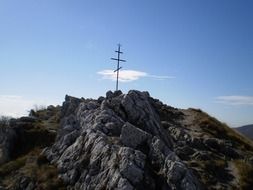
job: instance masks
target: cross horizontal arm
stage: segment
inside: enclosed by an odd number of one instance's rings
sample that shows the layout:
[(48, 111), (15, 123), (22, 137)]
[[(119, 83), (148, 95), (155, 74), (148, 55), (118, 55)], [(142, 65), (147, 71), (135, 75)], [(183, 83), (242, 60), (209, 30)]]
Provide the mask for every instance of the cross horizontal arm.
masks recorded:
[(123, 62), (126, 62), (126, 60), (119, 59), (113, 58), (110, 59)]
[(123, 54), (123, 52), (119, 51), (114, 51), (121, 54)]

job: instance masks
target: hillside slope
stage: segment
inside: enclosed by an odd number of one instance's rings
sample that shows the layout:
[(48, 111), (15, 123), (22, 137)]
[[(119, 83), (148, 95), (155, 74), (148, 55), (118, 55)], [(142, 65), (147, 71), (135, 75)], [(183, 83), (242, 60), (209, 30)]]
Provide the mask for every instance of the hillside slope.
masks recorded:
[(240, 127), (236, 128), (234, 128), (242, 134), (251, 139), (253, 139), (253, 124), (251, 125), (247, 125)]
[[(153, 98), (146, 92), (141, 92), (133, 90), (124, 95), (119, 91), (114, 92), (108, 91), (105, 97), (101, 97), (96, 100), (92, 99), (76, 98), (67, 95), (60, 111), (53, 113), (59, 116), (59, 119), (39, 118), (33, 113), (37, 123), (42, 123), (39, 128), (44, 127), (50, 134), (53, 132), (50, 126), (58, 127), (56, 139), (47, 144), (41, 143), (38, 150), (35, 145), (21, 155), (10, 156), (11, 161), (5, 163), (0, 166), (0, 184), (3, 189), (15, 189), (20, 183), (20, 177), (25, 182), (21, 189), (58, 189), (62, 188), (75, 189), (184, 189), (250, 189), (253, 185), (253, 147), (251, 142), (232, 129), (221, 123), (200, 110), (194, 109), (178, 109), (168, 106)], [(11, 171), (3, 173), (9, 167), (19, 160), (23, 161), (20, 167), (16, 167)], [(31, 166), (37, 171), (35, 177), (28, 172)], [(51, 176), (51, 181), (48, 185), (45, 181)], [(18, 180), (10, 180), (14, 176), (19, 176)], [(52, 174), (46, 172), (49, 167)], [(23, 144), (30, 144), (25, 139)], [(28, 164), (29, 160), (36, 164)], [(31, 128), (36, 129), (35, 123)], [(16, 146), (11, 146), (14, 151)]]

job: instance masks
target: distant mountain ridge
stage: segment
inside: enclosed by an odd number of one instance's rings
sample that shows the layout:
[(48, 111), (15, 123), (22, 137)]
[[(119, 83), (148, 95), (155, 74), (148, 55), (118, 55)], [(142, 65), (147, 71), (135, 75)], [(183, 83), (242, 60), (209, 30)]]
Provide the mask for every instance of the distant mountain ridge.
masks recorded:
[(246, 136), (251, 139), (253, 139), (253, 124), (249, 124), (251, 125), (247, 125), (236, 128), (236, 130), (240, 132), (242, 134)]

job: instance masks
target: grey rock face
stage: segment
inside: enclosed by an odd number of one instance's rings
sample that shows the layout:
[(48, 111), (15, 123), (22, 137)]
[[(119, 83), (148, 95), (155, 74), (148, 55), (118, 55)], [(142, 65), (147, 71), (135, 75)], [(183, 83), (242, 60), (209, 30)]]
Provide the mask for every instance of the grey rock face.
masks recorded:
[(120, 139), (123, 144), (124, 145), (129, 147), (136, 148), (141, 145), (145, 143), (148, 139), (149, 138), (151, 138), (151, 135), (148, 133), (134, 126), (127, 122), (123, 127), (121, 132)]
[[(12, 158), (19, 152), (22, 147), (22, 145), (24, 138), (24, 129), (22, 128), (23, 124), (24, 121), (21, 121), (21, 119), (11, 119), (10, 122), (10, 126), (8, 127), (0, 127), (0, 164), (2, 164), (9, 161)], [(28, 124), (30, 123), (28, 122), (27, 122)]]
[(116, 189), (120, 190), (145, 189), (201, 189), (201, 185), (193, 174), (173, 151), (173, 139), (162, 126), (159, 115), (153, 105), (153, 101), (147, 92), (131, 91), (127, 94), (123, 94), (119, 91), (115, 92), (108, 91), (105, 98), (99, 98), (99, 100), (92, 100), (78, 99), (67, 96), (63, 106), (61, 126), (59, 130), (57, 139), (53, 146), (46, 148), (43, 152), (51, 163), (57, 165), (60, 176), (70, 189)]
[(11, 158), (11, 154), (14, 148), (15, 142), (16, 144), (17, 138), (18, 138), (16, 133), (14, 129), (9, 127), (3, 128), (5, 127), (0, 127), (0, 164), (7, 162)]
[(146, 157), (142, 152), (134, 150), (130, 148), (125, 147), (121, 147), (123, 148), (120, 148), (119, 155), (121, 158), (119, 168), (120, 173), (122, 176), (122, 177), (127, 179), (130, 183), (134, 185), (138, 185), (143, 179), (144, 168), (145, 164)]

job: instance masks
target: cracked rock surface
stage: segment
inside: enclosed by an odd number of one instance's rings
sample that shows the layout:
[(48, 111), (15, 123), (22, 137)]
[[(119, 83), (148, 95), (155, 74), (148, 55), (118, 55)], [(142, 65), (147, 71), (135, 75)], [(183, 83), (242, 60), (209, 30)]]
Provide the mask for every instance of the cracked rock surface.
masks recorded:
[[(122, 94), (120, 91), (112, 92), (108, 91), (105, 97), (101, 97), (97, 100), (87, 99), (78, 99), (70, 96), (66, 96), (62, 109), (62, 118), (56, 141), (53, 146), (44, 149), (43, 153), (51, 163), (56, 165), (61, 179), (67, 184), (69, 189), (117, 189), (121, 190), (144, 189), (183, 189), (192, 190), (203, 189), (203, 186), (190, 168), (177, 156), (174, 144), (173, 135), (180, 136), (184, 135), (182, 131), (173, 130), (170, 134), (164, 125), (172, 125), (169, 122), (162, 124), (161, 117), (155, 106), (161, 106), (162, 104), (150, 97), (149, 92), (130, 91), (126, 94)], [(171, 114), (181, 115), (171, 107)]]

